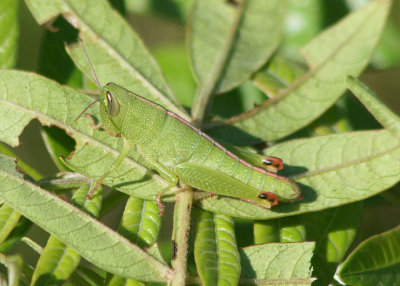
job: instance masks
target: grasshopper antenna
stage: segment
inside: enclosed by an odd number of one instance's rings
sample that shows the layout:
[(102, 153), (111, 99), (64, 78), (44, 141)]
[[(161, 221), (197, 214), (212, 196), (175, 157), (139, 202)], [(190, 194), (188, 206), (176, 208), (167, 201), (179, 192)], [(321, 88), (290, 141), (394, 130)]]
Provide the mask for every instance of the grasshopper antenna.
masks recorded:
[[(101, 94), (102, 89), (97, 76), (94, 69), (92, 64), (88, 55), (81, 39), (79, 37), (79, 42), (82, 48), (89, 65), (91, 70), (97, 86)], [(77, 117), (74, 121), (75, 122), (92, 106), (100, 100), (95, 100), (86, 107)]]
[(101, 92), (102, 89), (97, 76), (94, 69), (92, 64), (89, 58), (82, 41), (83, 40), (79, 39), (79, 42), (82, 48), (89, 65), (95, 80), (97, 86), (100, 92)]
[(89, 108), (99, 101), (100, 100), (95, 100), (87, 106), (76, 118), (74, 121), (75, 123)]

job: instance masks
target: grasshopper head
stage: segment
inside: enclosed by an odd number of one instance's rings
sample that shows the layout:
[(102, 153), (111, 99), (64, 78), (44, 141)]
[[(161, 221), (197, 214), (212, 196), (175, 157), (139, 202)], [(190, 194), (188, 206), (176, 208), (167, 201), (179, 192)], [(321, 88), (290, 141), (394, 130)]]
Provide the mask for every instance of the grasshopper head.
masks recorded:
[(120, 107), (122, 102), (125, 102), (123, 97), (122, 94), (127, 93), (125, 89), (113, 83), (109, 83), (104, 87), (103, 87), (101, 95), (102, 97), (101, 104), (105, 110), (108, 117), (112, 118), (117, 117), (120, 111)]
[(102, 90), (102, 95), (100, 111), (100, 116), (102, 121), (102, 125), (108, 133), (114, 136), (120, 135), (129, 140), (135, 140), (136, 143), (141, 142), (146, 142), (153, 139), (159, 131), (156, 127), (161, 128), (165, 122), (165, 109), (158, 105), (114, 83), (108, 83)]
[(100, 115), (103, 128), (110, 134), (114, 136), (119, 136), (121, 133), (121, 124), (119, 123), (124, 115), (126, 108), (127, 102), (129, 102), (129, 98), (127, 90), (113, 83), (109, 83), (103, 87), (101, 92), (100, 109)]

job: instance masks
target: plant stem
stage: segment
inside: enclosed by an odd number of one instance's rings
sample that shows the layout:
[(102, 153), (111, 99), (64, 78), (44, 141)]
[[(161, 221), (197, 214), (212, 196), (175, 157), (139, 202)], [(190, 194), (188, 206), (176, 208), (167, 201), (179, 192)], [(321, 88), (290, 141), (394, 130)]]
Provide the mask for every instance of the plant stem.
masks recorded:
[(172, 245), (173, 243), (173, 257), (171, 263), (171, 265), (175, 271), (175, 274), (171, 282), (171, 285), (176, 286), (185, 286), (187, 267), (188, 239), (190, 224), (191, 209), (193, 200), (193, 192), (192, 188), (188, 186), (184, 186), (184, 190), (176, 195), (176, 200), (174, 214), (174, 222), (172, 238), (173, 238)]

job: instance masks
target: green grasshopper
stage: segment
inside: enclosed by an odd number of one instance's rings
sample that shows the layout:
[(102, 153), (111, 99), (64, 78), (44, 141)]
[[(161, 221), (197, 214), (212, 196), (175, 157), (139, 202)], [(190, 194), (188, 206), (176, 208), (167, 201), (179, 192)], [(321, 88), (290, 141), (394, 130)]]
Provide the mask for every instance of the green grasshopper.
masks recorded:
[[(300, 198), (300, 192), (298, 187), (295, 183), (284, 177), (278, 176), (275, 172), (283, 167), (282, 161), (275, 157), (261, 157), (258, 166), (254, 166), (227, 149), (181, 117), (157, 104), (129, 91), (113, 82), (101, 88), (93, 67), (82, 44), (83, 49), (96, 82), (101, 92), (100, 107), (101, 126), (112, 136), (122, 136), (125, 140), (123, 149), (109, 170), (98, 181), (87, 197), (90, 198), (93, 193), (101, 184), (105, 177), (120, 164), (134, 145), (140, 153), (160, 175), (171, 184), (166, 190), (157, 195), (157, 200), (160, 207), (160, 212), (163, 213), (163, 208), (160, 197), (173, 186), (183, 183), (196, 189), (215, 194), (239, 199), (267, 209), (281, 201), (291, 201)], [(256, 154), (237, 151), (257, 163)], [(85, 112), (93, 103), (81, 113)]]

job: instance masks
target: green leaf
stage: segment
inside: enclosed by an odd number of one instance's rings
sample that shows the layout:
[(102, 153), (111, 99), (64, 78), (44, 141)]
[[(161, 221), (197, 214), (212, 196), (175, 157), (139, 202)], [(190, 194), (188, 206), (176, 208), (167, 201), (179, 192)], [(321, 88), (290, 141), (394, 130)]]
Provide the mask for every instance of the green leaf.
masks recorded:
[(161, 225), (161, 217), (159, 213), (159, 209), (156, 203), (152, 201), (143, 200), (138, 198), (130, 197), (128, 200), (124, 211), (119, 229), (120, 233), (136, 244), (143, 247), (147, 247), (155, 243), (158, 237)]
[(1, 166), (0, 173), (0, 179), (2, 187), (0, 194), (0, 198), (36, 224), (55, 236), (63, 242), (72, 247), (87, 260), (95, 265), (115, 274), (144, 281), (164, 282), (172, 275), (171, 270), (167, 266), (155, 259), (144, 251), (101, 223), (59, 198), (22, 179), (11, 172), (6, 171), (13, 165), (11, 158), (6, 164)]
[(107, 285), (110, 286), (145, 286), (146, 284), (136, 281), (132, 279), (129, 279), (127, 280), (121, 277), (117, 276), (113, 276)]
[(32, 225), (32, 222), (22, 216), (19, 221), (10, 234), (7, 238), (7, 240), (3, 242), (0, 246), (0, 252), (5, 253), (23, 238), (23, 237)]
[[(68, 246), (52, 235), (51, 235), (39, 259), (32, 277), (32, 285), (46, 285), (61, 284), (68, 279), (78, 265), (81, 257), (79, 255), (73, 248)], [(92, 200), (87, 200), (86, 195), (90, 189), (90, 184), (84, 184), (76, 190), (71, 200), (74, 205), (93, 216), (97, 217), (100, 211), (101, 204), (100, 189), (95, 193)]]
[(221, 93), (237, 86), (249, 78), (251, 74), (260, 68), (267, 60), (277, 46), (282, 33), (283, 1), (266, 1), (260, 0), (246, 1), (238, 1), (234, 4), (223, 0), (214, 1), (210, 0), (195, 1), (190, 21), (189, 32), (189, 50), (194, 74), (201, 89), (210, 86), (214, 93)]
[(158, 260), (162, 262), (166, 263), (159, 247), (158, 243), (156, 242), (151, 245), (151, 246), (146, 248), (147, 253), (148, 253)]
[(51, 24), (50, 19), (54, 19), (57, 17), (62, 6), (62, 2), (59, 0), (52, 1), (40, 0), (25, 0), (26, 4), (30, 10), (37, 22), (41, 25)]
[(61, 285), (68, 278), (78, 265), (80, 261), (80, 257), (78, 253), (72, 248), (66, 245), (58, 239), (55, 236), (51, 235), (47, 242), (46, 246), (44, 250), (39, 259), (32, 277), (32, 285)]
[(90, 184), (84, 184), (78, 188), (74, 193), (74, 194), (71, 199), (71, 203), (80, 209), (84, 211), (90, 215), (96, 218), (98, 218), (101, 209), (102, 199), (102, 188), (97, 189), (90, 200), (86, 196), (88, 193), (90, 189)]
[[(58, 0), (50, 2), (39, 0), (26, 0), (37, 21), (41, 24), (51, 21), (55, 15), (62, 14), (75, 28), (79, 29), (81, 37), (100, 82), (103, 85), (110, 82), (114, 82), (138, 94), (162, 105), (168, 109), (184, 117), (188, 118), (184, 111), (176, 106), (177, 102), (172, 92), (166, 82), (157, 63), (147, 50), (141, 40), (117, 11), (113, 10), (107, 1), (87, 0), (82, 1), (66, 0)], [(68, 51), (77, 66), (91, 78), (92, 74), (80, 45), (68, 45)]]
[[(90, 98), (71, 89), (34, 74), (16, 71), (0, 71), (0, 113), (4, 114), (0, 124), (0, 139), (13, 146), (18, 145), (18, 137), (27, 123), (34, 118), (39, 119), (42, 124), (55, 125), (65, 130), (76, 142), (75, 152), (65, 160), (69, 167), (91, 178), (99, 178), (106, 172), (119, 153), (120, 145), (120, 140), (107, 134), (103, 131), (94, 129), (91, 125), (91, 121), (87, 118), (82, 118), (76, 122), (73, 121), (83, 109), (91, 102)], [(126, 193), (146, 199), (154, 199), (155, 195), (168, 186), (167, 182), (159, 176), (152, 173), (131, 159), (127, 158), (118, 168), (105, 179), (104, 183)], [(91, 108), (91, 113), (98, 119), (98, 111)]]
[(3, 204), (0, 209), (0, 244), (1, 244), (6, 240), (10, 233), (18, 223), (19, 220), (21, 216), (20, 214), (6, 204)]
[(280, 229), (279, 225), (276, 220), (267, 220), (265, 221), (256, 221), (254, 224), (254, 242), (255, 244), (259, 244), (275, 242), (280, 242), (281, 237), (280, 236)]
[(306, 214), (302, 217), (302, 221), (307, 231), (307, 240), (313, 240), (317, 242), (314, 255), (312, 260), (313, 268), (313, 275), (319, 279), (312, 285), (327, 285), (331, 283), (338, 264), (342, 261), (349, 248), (353, 242), (361, 219), (363, 208), (362, 202), (314, 213)]
[[(387, 17), (391, 2), (390, 0), (377, 0), (370, 3), (366, 7), (351, 14), (343, 20), (314, 39), (302, 49), (302, 53), (309, 63), (310, 69), (305, 75), (277, 96), (248, 112), (226, 120), (225, 123), (241, 129), (260, 140), (277, 140), (294, 132), (305, 126), (318, 117), (332, 105), (346, 89), (346, 75), (358, 76), (368, 63), (374, 48), (380, 36)], [(232, 126), (226, 126), (215, 130), (210, 130), (214, 134), (220, 133), (229, 136)]]
[[(159, 213), (159, 208), (155, 202), (144, 200), (132, 197), (130, 197), (127, 202), (125, 208), (119, 228), (119, 233), (137, 245), (143, 247), (148, 247), (152, 244), (156, 246), (156, 241), (158, 237), (161, 225), (161, 217)], [(126, 285), (124, 286), (137, 285), (142, 285), (141, 283), (132, 279), (128, 279), (114, 275), (110, 281), (109, 286)], [(154, 253), (147, 249), (147, 252), (158, 260), (163, 261), (161, 255), (158, 255), (159, 251), (158, 247), (153, 247)]]
[(306, 241), (305, 236), (306, 230), (304, 224), (300, 224), (298, 220), (298, 216), (293, 217), (287, 218), (290, 223), (286, 226), (285, 227), (281, 227), (280, 232), (281, 238), (280, 242), (299, 242)]
[(306, 239), (306, 231), (304, 223), (302, 221), (300, 216), (296, 216), (292, 217), (276, 220), (259, 221), (254, 224), (254, 239), (256, 244), (259, 244), (273, 242), (300, 242), (313, 239)]
[(242, 269), (241, 282), (250, 282), (254, 283), (254, 279), (256, 279), (257, 284), (268, 285), (310, 285), (313, 280), (311, 277), (311, 266), (310, 262), (315, 244), (312, 242), (303, 242), (301, 243), (272, 243), (252, 246), (241, 249), (240, 253), (242, 264)]
[(400, 277), (398, 270), (400, 266), (400, 226), (378, 235), (376, 235), (362, 242), (347, 258), (343, 263), (337, 273), (337, 277), (342, 281), (350, 285), (361, 285), (365, 286), (372, 285), (394, 285), (399, 281)]
[(285, 169), (287, 175), (299, 185), (304, 199), (296, 202), (286, 203), (282, 202), (268, 210), (257, 207), (235, 199), (214, 197), (201, 200), (199, 203), (204, 209), (225, 214), (231, 216), (253, 219), (270, 219), (326, 209), (365, 199), (385, 190), (397, 183), (400, 179), (400, 167), (398, 163), (400, 156), (400, 149), (397, 140), (386, 131), (366, 131), (364, 132), (346, 133), (294, 140), (275, 145), (265, 150), (265, 154), (281, 158), (287, 165)]
[(266, 62), (272, 53), (276, 49), (282, 34), (283, 22), (283, 1), (248, 0), (233, 2), (222, 0), (215, 1), (211, 0), (195, 1), (190, 21), (188, 45), (192, 67), (198, 84), (197, 92), (193, 107), (193, 115), (196, 119), (204, 116), (195, 114), (203, 112), (212, 94), (224, 92), (237, 86), (245, 81)]
[(0, 3), (0, 68), (10, 68), (14, 66), (16, 62), (18, 37), (19, 33), (18, 28), (18, 1), (12, 0), (2, 0)]
[(196, 228), (194, 242), (194, 251), (197, 270), (200, 276), (203, 285), (237, 285), (241, 270), (240, 265), (240, 258), (236, 243), (234, 228), (234, 222), (232, 218), (223, 215), (215, 214), (199, 210), (196, 210)]
[(353, 77), (349, 77), (347, 81), (348, 87), (353, 93), (382, 125), (386, 129), (395, 137), (400, 140), (400, 118), (378, 99), (374, 93), (366, 86), (361, 82)]
[(71, 277), (71, 281), (77, 281), (74, 285), (78, 284), (79, 285), (85, 285), (89, 286), (94, 285), (100, 285), (104, 284), (104, 274), (103, 270), (89, 266), (87, 267), (80, 264), (77, 269)]

